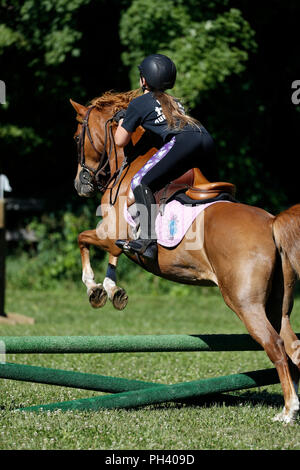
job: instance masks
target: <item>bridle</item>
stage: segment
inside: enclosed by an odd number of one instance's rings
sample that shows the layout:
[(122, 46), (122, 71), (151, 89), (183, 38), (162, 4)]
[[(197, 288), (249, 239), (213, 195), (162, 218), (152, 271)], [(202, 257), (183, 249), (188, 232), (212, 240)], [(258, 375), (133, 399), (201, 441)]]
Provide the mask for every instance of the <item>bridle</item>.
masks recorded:
[[(93, 188), (97, 188), (102, 193), (106, 191), (111, 183), (114, 181), (112, 188), (117, 184), (123, 170), (127, 164), (126, 157), (124, 160), (120, 168), (118, 168), (117, 152), (111, 124), (114, 120), (114, 116), (105, 122), (105, 134), (103, 151), (99, 152), (95, 146), (93, 141), (89, 127), (89, 118), (91, 111), (96, 107), (91, 105), (88, 109), (83, 119), (79, 121), (82, 126), (81, 132), (78, 137), (77, 146), (78, 162), (82, 168), (82, 169), (79, 175), (80, 182)], [(100, 156), (98, 165), (96, 169), (86, 165), (84, 145), (85, 141), (85, 136), (86, 134), (95, 152)], [(116, 171), (112, 176), (109, 163), (111, 155), (114, 150), (115, 156), (115, 165)], [(109, 144), (109, 151), (107, 152), (108, 142)]]
[[(85, 115), (82, 120), (78, 120), (82, 126), (81, 132), (77, 138), (77, 148), (78, 162), (82, 168), (82, 169), (79, 175), (80, 182), (85, 185), (88, 185), (94, 188), (95, 185), (101, 192), (103, 190), (102, 185), (100, 181), (100, 175), (104, 177), (104, 178), (108, 176), (110, 172), (110, 168), (107, 168), (109, 162), (108, 158), (104, 159), (107, 155), (106, 146), (107, 142), (104, 143), (104, 147), (102, 153), (97, 150), (94, 144), (89, 127), (89, 118), (91, 111), (96, 107), (91, 105), (88, 109)], [(98, 165), (96, 169), (93, 168), (87, 165), (85, 161), (85, 151), (84, 147), (86, 134), (92, 146), (95, 151), (100, 157)], [(108, 120), (105, 125), (105, 128), (107, 128)], [(105, 136), (107, 135), (107, 132), (105, 132)], [(107, 140), (105, 137), (105, 141)]]

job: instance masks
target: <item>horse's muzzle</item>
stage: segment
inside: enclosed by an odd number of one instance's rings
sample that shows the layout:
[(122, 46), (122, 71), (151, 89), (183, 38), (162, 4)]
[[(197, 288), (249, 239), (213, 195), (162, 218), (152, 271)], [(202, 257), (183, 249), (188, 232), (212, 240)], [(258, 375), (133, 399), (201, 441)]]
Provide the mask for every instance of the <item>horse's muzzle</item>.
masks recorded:
[(81, 173), (80, 171), (79, 178), (74, 180), (74, 186), (79, 196), (84, 197), (93, 197), (95, 194), (96, 190), (94, 184), (90, 181), (81, 176), (82, 171)]

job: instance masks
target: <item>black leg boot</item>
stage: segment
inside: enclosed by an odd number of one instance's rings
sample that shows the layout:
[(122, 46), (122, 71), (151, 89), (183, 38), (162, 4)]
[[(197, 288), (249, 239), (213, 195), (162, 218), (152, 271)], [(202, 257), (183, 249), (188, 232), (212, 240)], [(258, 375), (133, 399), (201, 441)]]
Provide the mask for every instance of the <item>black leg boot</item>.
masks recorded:
[(139, 184), (133, 191), (138, 210), (140, 214), (139, 218), (140, 220), (140, 235), (139, 239), (127, 242), (123, 240), (119, 240), (115, 243), (124, 250), (131, 251), (142, 255), (147, 258), (154, 259), (157, 257), (157, 247), (155, 231), (153, 227), (155, 222), (154, 210), (156, 206), (156, 203), (153, 195), (150, 189), (145, 185)]

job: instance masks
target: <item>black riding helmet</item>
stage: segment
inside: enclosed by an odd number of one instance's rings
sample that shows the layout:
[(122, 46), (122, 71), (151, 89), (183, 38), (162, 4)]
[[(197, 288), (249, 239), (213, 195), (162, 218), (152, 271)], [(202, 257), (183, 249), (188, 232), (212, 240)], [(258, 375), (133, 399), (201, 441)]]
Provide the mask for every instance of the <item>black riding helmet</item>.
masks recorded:
[(149, 87), (154, 90), (161, 90), (170, 89), (174, 86), (176, 78), (176, 67), (174, 63), (171, 59), (164, 55), (160, 54), (153, 54), (146, 57), (138, 67), (141, 75), (144, 77)]

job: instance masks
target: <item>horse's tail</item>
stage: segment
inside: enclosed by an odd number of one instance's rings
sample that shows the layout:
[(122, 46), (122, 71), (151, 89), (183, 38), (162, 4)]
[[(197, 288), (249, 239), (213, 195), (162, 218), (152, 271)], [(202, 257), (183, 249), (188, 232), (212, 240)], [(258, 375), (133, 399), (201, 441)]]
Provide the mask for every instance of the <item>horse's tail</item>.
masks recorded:
[(286, 255), (292, 267), (300, 278), (300, 204), (297, 204), (277, 215), (273, 222), (273, 234), (276, 245), (280, 252)]

